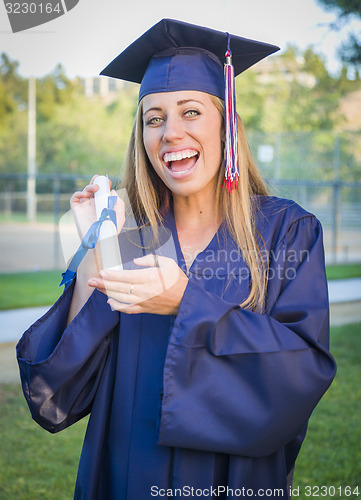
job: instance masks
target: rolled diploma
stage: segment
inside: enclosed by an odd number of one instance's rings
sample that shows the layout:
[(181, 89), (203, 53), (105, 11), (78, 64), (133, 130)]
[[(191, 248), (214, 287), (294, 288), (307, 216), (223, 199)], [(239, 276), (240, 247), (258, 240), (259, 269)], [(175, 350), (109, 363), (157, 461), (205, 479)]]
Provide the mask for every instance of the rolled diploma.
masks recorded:
[[(101, 250), (103, 269), (122, 270), (122, 265), (118, 239), (117, 230), (113, 222), (109, 220), (105, 220), (102, 224), (100, 229), (99, 238)], [(95, 200), (96, 214), (98, 221), (104, 208), (108, 208), (108, 198), (110, 195), (109, 181), (107, 176), (97, 176), (93, 183), (99, 186), (99, 190), (94, 194)]]

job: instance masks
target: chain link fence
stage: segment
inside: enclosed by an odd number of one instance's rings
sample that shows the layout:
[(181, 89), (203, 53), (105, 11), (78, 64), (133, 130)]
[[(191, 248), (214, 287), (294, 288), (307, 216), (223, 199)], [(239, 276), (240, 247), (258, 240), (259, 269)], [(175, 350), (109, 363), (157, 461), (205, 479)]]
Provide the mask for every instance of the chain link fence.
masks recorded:
[[(335, 133), (322, 131), (323, 132), (269, 134), (252, 132), (248, 137), (255, 159), (269, 186), (271, 194), (292, 199), (317, 216), (323, 225), (326, 256), (327, 263), (361, 262), (361, 134), (354, 132)], [(36, 179), (36, 195), (29, 201), (28, 179), (26, 174), (0, 174), (1, 183), (0, 192), (0, 219), (7, 220), (26, 219), (31, 202), (35, 203), (35, 212), (38, 221), (46, 221), (53, 224), (54, 238), (54, 267), (58, 267), (57, 244), (58, 222), (62, 214), (69, 210), (69, 199), (74, 191), (83, 188), (92, 176), (63, 174), (41, 174), (41, 166)], [(111, 179), (116, 183), (118, 179)]]
[(257, 163), (268, 182), (272, 194), (292, 199), (317, 216), (323, 225), (326, 256), (328, 263), (361, 262), (361, 133), (352, 131), (335, 133), (327, 131), (303, 133), (281, 133), (275, 134), (255, 133), (249, 134), (248, 138)]

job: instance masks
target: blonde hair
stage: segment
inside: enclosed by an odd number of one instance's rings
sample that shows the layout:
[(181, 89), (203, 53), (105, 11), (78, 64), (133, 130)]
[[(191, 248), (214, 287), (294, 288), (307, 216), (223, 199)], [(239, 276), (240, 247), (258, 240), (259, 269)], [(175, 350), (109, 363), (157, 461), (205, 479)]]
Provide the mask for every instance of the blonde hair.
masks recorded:
[[(218, 212), (225, 220), (228, 229), (234, 240), (241, 250), (243, 257), (250, 271), (250, 288), (248, 297), (240, 306), (252, 310), (263, 311), (266, 292), (268, 261), (264, 262), (265, 252), (262, 252), (257, 241), (257, 235), (262, 242), (263, 250), (265, 247), (262, 238), (257, 232), (255, 225), (255, 217), (258, 205), (251, 198), (255, 195), (267, 195), (267, 188), (256, 166), (246, 137), (244, 127), (241, 119), (237, 114), (238, 131), (239, 177), (237, 190), (229, 193), (223, 185), (224, 175), (223, 159), (219, 169), (215, 196)], [(126, 188), (134, 214), (142, 224), (149, 224), (154, 228), (155, 239), (158, 234), (158, 224), (162, 224), (162, 215), (168, 208), (171, 196), (171, 192), (155, 172), (148, 158), (144, 147), (143, 136), (142, 102), (140, 102), (135, 119), (126, 157), (125, 168), (123, 176), (122, 187)], [(212, 102), (224, 118), (224, 108), (223, 101), (217, 97), (211, 96)]]

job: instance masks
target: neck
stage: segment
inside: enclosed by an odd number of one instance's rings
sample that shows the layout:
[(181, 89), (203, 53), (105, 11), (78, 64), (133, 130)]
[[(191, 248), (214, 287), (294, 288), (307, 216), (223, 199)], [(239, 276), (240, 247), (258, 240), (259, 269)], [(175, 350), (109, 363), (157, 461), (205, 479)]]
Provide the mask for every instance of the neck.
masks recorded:
[(173, 196), (174, 217), (178, 230), (187, 230), (198, 229), (203, 230), (207, 227), (213, 227), (217, 229), (220, 223), (220, 219), (219, 214), (217, 215), (215, 200), (210, 198), (202, 199), (191, 197), (181, 197)]
[(211, 198), (181, 197), (173, 196), (174, 215), (179, 241), (188, 270), (197, 254), (204, 250), (212, 239), (219, 227), (222, 218), (217, 214), (215, 200)]

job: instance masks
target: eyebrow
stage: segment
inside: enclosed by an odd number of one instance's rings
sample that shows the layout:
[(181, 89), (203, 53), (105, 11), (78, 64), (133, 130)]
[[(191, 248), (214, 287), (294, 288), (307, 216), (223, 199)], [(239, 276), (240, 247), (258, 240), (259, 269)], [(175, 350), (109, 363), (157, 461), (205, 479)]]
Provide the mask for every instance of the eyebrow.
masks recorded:
[[(202, 105), (204, 104), (202, 102), (195, 99), (187, 99), (183, 100), (177, 101), (177, 105), (180, 106), (184, 104), (186, 104), (190, 102), (195, 102)], [(162, 108), (160, 107), (151, 107), (143, 112), (143, 116), (144, 115), (151, 111), (158, 111), (158, 112), (162, 111)]]
[(143, 116), (144, 115), (149, 112), (152, 111), (161, 111), (161, 108), (159, 107), (152, 107), (148, 109), (143, 112)]
[(202, 102), (195, 99), (185, 99), (187, 100), (182, 100), (177, 102), (177, 105), (181, 105), (185, 104), (189, 102), (196, 102), (200, 104), (204, 104)]

